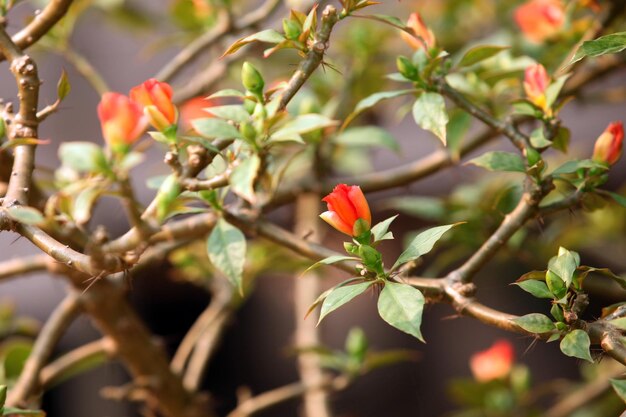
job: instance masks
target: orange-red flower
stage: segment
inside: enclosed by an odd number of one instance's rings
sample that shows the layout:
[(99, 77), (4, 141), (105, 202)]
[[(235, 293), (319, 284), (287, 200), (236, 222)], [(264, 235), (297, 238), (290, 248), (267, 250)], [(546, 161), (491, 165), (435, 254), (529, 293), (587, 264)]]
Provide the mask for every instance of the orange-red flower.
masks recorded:
[(128, 146), (134, 143), (140, 136), (144, 128), (143, 114), (139, 105), (122, 94), (111, 92), (103, 94), (103, 95), (97, 108), (98, 116), (100, 120), (104, 139), (113, 149), (120, 149)]
[(561, 29), (565, 21), (565, 12), (563, 4), (560, 0), (530, 0), (516, 9), (514, 13), (514, 18), (524, 35), (531, 41), (536, 43), (540, 43), (558, 33)]
[(412, 36), (412, 35), (403, 31), (401, 35), (404, 41), (411, 47), (416, 50), (424, 48), (428, 49), (435, 46), (436, 40), (433, 33), (424, 23), (419, 12), (413, 12), (410, 16), (407, 22), (407, 27), (417, 36)]
[(327, 203), (328, 210), (320, 215), (321, 218), (340, 232), (353, 236), (355, 223), (358, 219), (362, 219), (365, 223), (368, 230), (371, 224), (371, 214), (369, 206), (361, 189), (357, 186), (349, 186), (345, 184), (338, 184), (331, 193), (321, 200)]
[(178, 117), (178, 113), (176, 108), (172, 101), (173, 92), (171, 86), (165, 82), (160, 82), (152, 78), (130, 90), (130, 98), (141, 106), (151, 125), (160, 131), (163, 131), (171, 126), (176, 124)]
[(506, 377), (510, 372), (512, 368), (515, 356), (513, 347), (509, 341), (501, 340), (495, 343), (488, 349), (477, 353), (471, 356), (470, 361), (470, 367), (475, 379), (481, 382), (485, 382)]
[(610, 165), (615, 164), (621, 157), (623, 150), (623, 140), (624, 136), (623, 123), (620, 121), (610, 123), (603, 133), (597, 139), (594, 147), (593, 160), (599, 162), (604, 162)]
[(550, 78), (548, 75), (544, 66), (540, 64), (535, 64), (526, 68), (525, 72), (525, 76), (523, 84), (527, 98), (539, 107), (544, 108), (546, 104), (546, 99), (545, 92), (550, 82)]
[(218, 103), (214, 100), (210, 100), (203, 97), (195, 97), (182, 104), (180, 108), (180, 121), (183, 129), (186, 130), (192, 129), (191, 121), (196, 119), (213, 117), (212, 113), (208, 113), (205, 109), (216, 105)]

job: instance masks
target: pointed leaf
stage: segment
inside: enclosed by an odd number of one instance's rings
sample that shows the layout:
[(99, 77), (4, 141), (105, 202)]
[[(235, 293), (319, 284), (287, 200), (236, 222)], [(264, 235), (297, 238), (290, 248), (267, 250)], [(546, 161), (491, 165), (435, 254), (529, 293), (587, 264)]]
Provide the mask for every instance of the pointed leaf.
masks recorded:
[(261, 163), (259, 156), (255, 154), (252, 154), (232, 170), (229, 178), (229, 182), (234, 193), (254, 204), (256, 200), (256, 196), (254, 190), (254, 185)]
[(611, 54), (620, 52), (626, 49), (626, 32), (619, 32), (596, 38), (598, 39), (583, 42), (572, 59), (569, 64), (570, 65), (586, 57), (595, 57), (607, 54)]
[(382, 239), (386, 235), (391, 224), (399, 215), (395, 215), (377, 224), (371, 228), (371, 232), (374, 238), (374, 241), (378, 241)]
[(201, 119), (194, 119), (191, 123), (194, 129), (201, 135), (207, 138), (213, 139), (218, 138), (228, 139), (229, 138), (242, 138), (241, 134), (237, 128), (223, 120), (215, 118), (203, 118)]
[(444, 98), (440, 94), (431, 92), (425, 92), (415, 101), (413, 108), (413, 116), (417, 124), (424, 129), (434, 133), (446, 146), (446, 126), (448, 122), (448, 115), (446, 111), (445, 102)]
[(546, 333), (551, 331), (555, 329), (555, 325), (550, 318), (542, 314), (538, 313), (532, 313), (527, 315), (512, 319), (512, 321), (520, 327), (529, 332), (534, 333)]
[(246, 111), (242, 105), (226, 105), (222, 106), (207, 107), (204, 110), (222, 119), (235, 121), (235, 122), (239, 123), (247, 121), (250, 119), (250, 114)]
[(529, 293), (538, 298), (554, 299), (554, 297), (548, 288), (545, 282), (536, 280), (526, 280), (514, 284), (517, 285), (525, 291)]
[(513, 153), (500, 151), (495, 151), (493, 152), (488, 152), (467, 162), (467, 163), (476, 165), (491, 171), (521, 172), (525, 172), (525, 165), (523, 159), (518, 155)]
[(63, 69), (59, 80), (57, 86), (57, 93), (58, 99), (59, 101), (63, 101), (71, 91), (71, 86), (68, 79), (65, 69)]
[(300, 115), (286, 123), (277, 131), (271, 134), (270, 141), (279, 141), (290, 140), (303, 134), (328, 127), (335, 126), (339, 123), (320, 114), (306, 114), (304, 115)]
[(471, 66), (475, 64), (491, 57), (497, 54), (506, 49), (510, 48), (506, 46), (485, 45), (481, 45), (472, 48), (467, 51), (461, 59), (458, 65), (460, 67), (464, 67)]
[(235, 42), (226, 50), (222, 56), (226, 56), (234, 53), (244, 46), (248, 44), (256, 41), (276, 44), (281, 42), (285, 40), (284, 36), (276, 31), (271, 29), (267, 29), (269, 30), (264, 30), (240, 39)]
[(308, 272), (322, 265), (330, 265), (336, 263), (350, 260), (357, 261), (360, 259), (354, 256), (340, 255), (334, 255), (321, 260), (315, 263), (308, 268), (302, 273), (303, 275)]
[(246, 250), (246, 242), (245, 235), (237, 228), (228, 223), (225, 219), (220, 218), (213, 229), (207, 241), (207, 251), (211, 263), (225, 275), (235, 287), (242, 291), (242, 276), (245, 264)]
[(583, 330), (577, 329), (567, 334), (561, 341), (560, 346), (561, 351), (567, 356), (583, 359), (593, 363), (593, 360), (590, 354), (590, 339), (587, 333)]
[(457, 223), (453, 224), (441, 226), (428, 229), (426, 231), (422, 232), (415, 237), (408, 247), (399, 257), (391, 269), (394, 270), (401, 265), (412, 260), (416, 259), (432, 250), (437, 241), (448, 231), (452, 228), (463, 223)]
[(343, 127), (347, 126), (357, 115), (366, 110), (371, 108), (377, 104), (381, 101), (394, 98), (413, 93), (416, 90), (410, 89), (406, 89), (404, 90), (388, 91), (375, 93), (359, 101), (356, 106), (352, 113), (348, 116), (344, 122)]
[(425, 300), (421, 292), (409, 285), (391, 282), (387, 282), (379, 297), (378, 304), (378, 311), (382, 319), (394, 327), (417, 338), (420, 341), (424, 342), (421, 330), (422, 314)]
[(13, 206), (5, 210), (8, 214), (13, 220), (23, 224), (34, 225), (42, 224), (45, 220), (41, 212), (34, 208), (25, 206)]
[(327, 295), (323, 302), (318, 323), (319, 324), (327, 315), (350, 301), (367, 290), (373, 283), (373, 280), (352, 285), (335, 288)]

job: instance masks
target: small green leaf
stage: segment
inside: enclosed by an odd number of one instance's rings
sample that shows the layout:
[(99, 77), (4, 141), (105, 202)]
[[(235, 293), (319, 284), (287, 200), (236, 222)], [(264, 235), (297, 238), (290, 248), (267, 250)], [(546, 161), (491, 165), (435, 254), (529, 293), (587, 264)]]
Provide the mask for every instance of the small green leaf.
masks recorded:
[(552, 294), (549, 290), (547, 286), (543, 281), (533, 280), (526, 280), (514, 284), (517, 285), (525, 291), (529, 293), (538, 298), (554, 299)]
[(247, 96), (243, 93), (237, 90), (233, 89), (225, 89), (217, 92), (213, 94), (206, 98), (209, 99), (227, 97), (234, 97), (243, 98)]
[(616, 193), (612, 192), (607, 192), (607, 194), (611, 196), (613, 200), (619, 204), (624, 207), (626, 207), (626, 197)]
[(563, 248), (560, 248), (560, 254), (558, 257), (551, 259), (548, 269), (552, 272), (560, 277), (565, 282), (567, 289), (571, 284), (573, 279), (573, 275), (578, 265), (577, 259), (573, 252)]
[(393, 266), (392, 271), (401, 265), (412, 260), (416, 259), (432, 250), (437, 241), (448, 231), (452, 228), (463, 223), (457, 223), (453, 224), (441, 226), (428, 229), (426, 231), (422, 232), (415, 237), (408, 247), (399, 257)]
[(250, 114), (246, 111), (242, 105), (226, 105), (222, 106), (207, 107), (204, 110), (222, 119), (236, 121), (234, 122), (241, 123), (250, 120)]
[(233, 169), (229, 177), (229, 181), (233, 192), (253, 204), (256, 202), (256, 196), (254, 190), (254, 185), (261, 163), (259, 156), (255, 154), (252, 154)]
[(518, 155), (513, 153), (500, 151), (495, 151), (491, 152), (488, 152), (467, 162), (492, 171), (521, 172), (525, 172), (525, 167), (523, 159)]
[(381, 101), (398, 97), (409, 94), (414, 93), (415, 90), (411, 89), (407, 89), (403, 90), (389, 91), (375, 93), (359, 101), (356, 106), (352, 113), (348, 116), (344, 122), (343, 127), (347, 126), (357, 115), (366, 110), (371, 108), (377, 104)]
[(558, 304), (553, 304), (550, 310), (551, 315), (559, 322), (564, 322), (564, 316), (563, 311), (560, 305), (557, 303)]
[(448, 122), (448, 115), (446, 111), (445, 102), (444, 98), (440, 94), (431, 92), (425, 92), (415, 101), (412, 112), (416, 123), (422, 128), (431, 132), (441, 140), (444, 145), (446, 145), (446, 126)]
[(335, 255), (323, 259), (315, 263), (308, 268), (303, 272), (303, 275), (308, 272), (322, 265), (330, 265), (336, 263), (350, 260), (358, 262), (359, 258), (353, 256), (339, 255)]
[(613, 388), (620, 398), (625, 402), (626, 402), (626, 380), (612, 379), (610, 381)]
[(99, 187), (88, 187), (81, 191), (75, 198), (72, 205), (72, 216), (75, 222), (80, 225), (85, 225), (90, 220), (93, 208), (102, 191)]
[(579, 161), (575, 160), (569, 161), (563, 164), (554, 170), (551, 174), (552, 175), (572, 174), (580, 169), (588, 169), (595, 168), (605, 170), (607, 170), (607, 166), (603, 164), (588, 159)]
[(409, 285), (391, 282), (386, 282), (378, 301), (378, 311), (382, 319), (394, 327), (417, 338), (420, 341), (424, 342), (421, 330), (422, 314), (425, 300), (421, 292)]
[(564, 297), (567, 290), (564, 281), (560, 277), (560, 276), (551, 271), (546, 271), (545, 276), (546, 283), (551, 292), (555, 295), (557, 299)]
[(534, 130), (531, 134), (529, 139), (532, 146), (536, 148), (545, 148), (551, 146), (552, 142), (545, 137), (543, 128), (541, 127)]
[(567, 334), (561, 341), (560, 346), (561, 351), (567, 356), (586, 360), (593, 363), (593, 360), (590, 354), (590, 341), (589, 336), (584, 330), (577, 329)]
[(395, 138), (386, 130), (382, 128), (374, 126), (365, 126), (363, 127), (356, 127), (347, 129), (338, 134), (333, 141), (336, 144), (348, 146), (385, 147), (395, 152), (399, 152), (400, 148)]
[(207, 251), (211, 263), (225, 275), (235, 287), (242, 291), (242, 277), (245, 263), (246, 251), (246, 239), (243, 233), (237, 228), (228, 223), (225, 219), (220, 218), (213, 229), (207, 241)]
[(61, 75), (61, 76), (57, 84), (57, 93), (58, 99), (59, 101), (63, 101), (71, 91), (71, 86), (68, 79), (65, 69), (63, 69)]
[(304, 115), (300, 115), (284, 124), (280, 129), (271, 134), (270, 139), (271, 142), (278, 141), (293, 140), (301, 135), (320, 129), (337, 125), (338, 122), (319, 114), (306, 114)]
[[(371, 228), (371, 232), (374, 238), (374, 241), (378, 241), (382, 239), (387, 234), (389, 227), (394, 220), (399, 216), (395, 215), (377, 224)], [(393, 238), (392, 234), (389, 238)]]
[(472, 117), (466, 112), (459, 109), (455, 109), (449, 112), (449, 121), (447, 127), (447, 147), (453, 158), (453, 160), (458, 161), (461, 156), (460, 152), (463, 139), (471, 127), (472, 121)]
[(181, 190), (180, 184), (177, 177), (174, 175), (169, 175), (161, 185), (155, 197), (157, 209), (157, 218), (162, 221), (168, 216), (175, 205), (175, 201), (180, 194)]
[(318, 324), (330, 313), (347, 303), (367, 290), (373, 283), (373, 280), (352, 285), (343, 286), (338, 288), (334, 288), (325, 298), (321, 308), (320, 317), (318, 321)]
[(458, 65), (460, 67), (466, 67), (471, 66), (475, 64), (491, 57), (499, 53), (504, 50), (510, 48), (506, 46), (481, 45), (472, 48), (467, 51), (463, 56), (460, 61)]
[(256, 33), (240, 39), (235, 42), (226, 50), (222, 56), (226, 56), (234, 53), (244, 46), (255, 41), (276, 44), (282, 42), (286, 39), (283, 35), (272, 29), (268, 29)]
[(59, 157), (63, 165), (67, 166), (78, 172), (104, 172), (108, 167), (106, 158), (101, 148), (96, 144), (89, 142), (65, 142), (60, 145), (59, 150)]
[(569, 64), (570, 65), (586, 57), (595, 57), (608, 54), (618, 53), (626, 49), (626, 32), (619, 32), (600, 37), (594, 40), (583, 42), (572, 59)]
[(12, 206), (6, 210), (9, 216), (15, 221), (23, 224), (32, 225), (37, 225), (43, 223), (45, 220), (43, 215), (36, 209), (31, 207), (25, 206)]
[(32, 416), (45, 417), (46, 413), (44, 411), (38, 410), (26, 410), (13, 407), (4, 407), (3, 411), (3, 415), (5, 416), (18, 415), (28, 415)]
[(547, 87), (545, 94), (546, 100), (546, 107), (551, 108), (558, 97), (562, 89), (565, 82), (569, 78), (570, 74), (566, 74), (559, 77)]
[(555, 325), (550, 318), (542, 314), (538, 313), (532, 313), (511, 320), (520, 327), (529, 332), (534, 333), (546, 333), (551, 331), (555, 329)]
[(204, 118), (200, 119), (194, 119), (191, 123), (194, 129), (201, 135), (207, 138), (213, 139), (218, 138), (228, 139), (231, 138), (236, 138), (241, 139), (242, 135), (236, 127), (223, 120), (215, 118)]
[(7, 393), (7, 386), (5, 385), (0, 385), (0, 415), (2, 412), (5, 404)]

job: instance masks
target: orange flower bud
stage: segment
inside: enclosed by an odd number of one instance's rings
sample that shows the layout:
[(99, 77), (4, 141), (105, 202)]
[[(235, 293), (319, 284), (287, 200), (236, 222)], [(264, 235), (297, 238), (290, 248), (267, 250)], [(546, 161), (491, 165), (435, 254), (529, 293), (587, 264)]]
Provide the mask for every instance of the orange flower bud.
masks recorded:
[(205, 110), (206, 108), (218, 105), (217, 100), (210, 100), (203, 97), (195, 97), (182, 104), (180, 108), (180, 118), (181, 124), (184, 130), (188, 130), (192, 129), (191, 122), (196, 119), (213, 117), (213, 115)]
[(152, 78), (139, 85), (130, 90), (130, 98), (141, 106), (151, 125), (160, 131), (163, 131), (176, 123), (178, 118), (178, 113), (176, 108), (172, 102), (173, 91), (170, 85), (166, 83), (160, 82)]
[(517, 24), (525, 36), (531, 41), (536, 43), (540, 43), (558, 33), (564, 24), (565, 18), (564, 7), (560, 0), (531, 0), (516, 9), (514, 13), (514, 18)]
[(597, 139), (594, 147), (593, 160), (597, 162), (604, 162), (610, 165), (615, 164), (620, 159), (623, 149), (623, 142), (624, 134), (623, 125), (621, 121), (610, 123), (604, 132)]
[(407, 26), (417, 37), (411, 35), (403, 31), (401, 35), (404, 41), (415, 50), (424, 48), (428, 49), (435, 46), (436, 40), (433, 33), (424, 23), (419, 13), (415, 12), (410, 15), (410, 16), (407, 22)]
[(110, 92), (104, 93), (97, 108), (98, 116), (100, 120), (104, 139), (112, 148), (117, 149), (131, 145), (139, 138), (144, 128), (144, 118), (141, 109), (139, 105), (122, 94)]
[(321, 218), (339, 231), (348, 235), (353, 236), (355, 223), (358, 219), (362, 219), (366, 223), (368, 230), (371, 224), (371, 213), (366, 199), (359, 186), (349, 186), (345, 184), (338, 184), (331, 193), (321, 200), (327, 203), (328, 210), (320, 215)]
[(477, 353), (471, 356), (470, 361), (470, 367), (475, 379), (481, 382), (486, 382), (505, 377), (509, 374), (512, 368), (514, 360), (514, 349), (510, 342), (504, 340), (500, 340), (495, 343), (488, 349)]
[(545, 92), (550, 82), (550, 79), (544, 66), (540, 64), (535, 64), (526, 68), (525, 72), (525, 76), (523, 84), (526, 95), (528, 99), (538, 106), (544, 108), (546, 104)]

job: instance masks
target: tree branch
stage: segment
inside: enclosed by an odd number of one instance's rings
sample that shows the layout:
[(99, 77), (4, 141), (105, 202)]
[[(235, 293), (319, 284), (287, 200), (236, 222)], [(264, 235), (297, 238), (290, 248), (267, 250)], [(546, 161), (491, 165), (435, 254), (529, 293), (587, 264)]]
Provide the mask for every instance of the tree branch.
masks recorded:
[(45, 271), (52, 260), (47, 254), (38, 254), (9, 260), (0, 263), (0, 281), (7, 279), (16, 278), (16, 277), (31, 273)]

